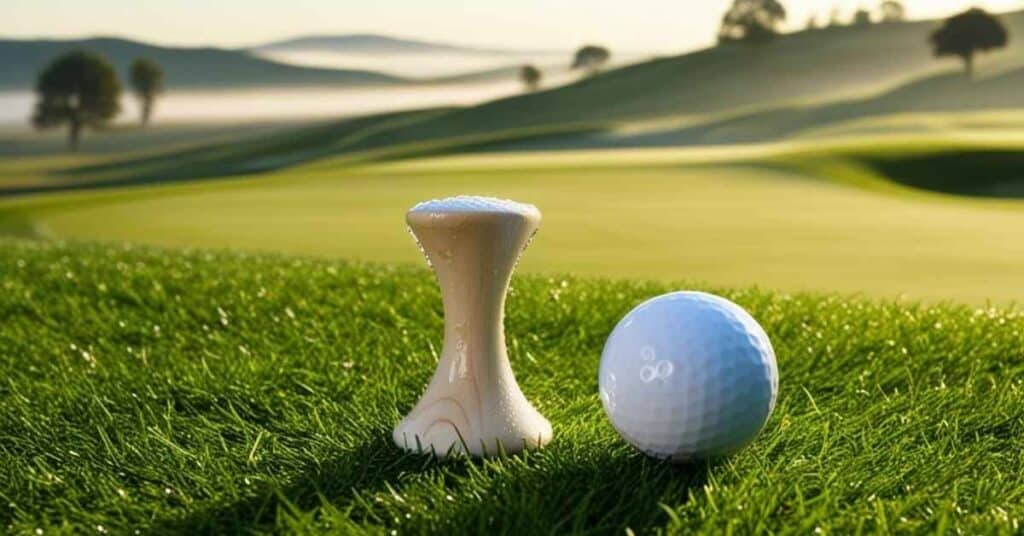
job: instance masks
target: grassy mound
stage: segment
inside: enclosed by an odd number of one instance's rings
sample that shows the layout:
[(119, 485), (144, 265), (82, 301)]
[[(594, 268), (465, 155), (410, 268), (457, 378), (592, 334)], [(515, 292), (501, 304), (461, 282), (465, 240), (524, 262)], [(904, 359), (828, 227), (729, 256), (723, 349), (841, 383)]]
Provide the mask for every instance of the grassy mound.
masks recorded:
[(390, 444), (389, 429), (415, 401), (433, 369), (442, 327), (439, 296), (430, 273), (421, 269), (247, 255), (3, 241), (0, 250), (0, 527), (13, 532), (61, 529), (83, 531), (317, 531), (322, 529), (452, 533), (476, 533), (498, 529), (520, 534), (662, 528), (721, 534), (724, 530), (929, 531), (960, 529), (967, 533), (1019, 531), (1024, 485), (1024, 317), (1008, 310), (910, 306), (817, 295), (787, 296), (759, 290), (717, 290), (751, 310), (775, 341), (782, 381), (778, 407), (765, 432), (748, 450), (714, 464), (674, 467), (650, 461), (621, 443), (605, 419), (596, 392), (597, 359), (605, 337), (618, 318), (640, 301), (674, 286), (560, 278), (516, 277), (506, 320), (511, 357), (523, 391), (554, 424), (557, 439), (546, 450), (504, 460), (439, 462), (401, 453)]

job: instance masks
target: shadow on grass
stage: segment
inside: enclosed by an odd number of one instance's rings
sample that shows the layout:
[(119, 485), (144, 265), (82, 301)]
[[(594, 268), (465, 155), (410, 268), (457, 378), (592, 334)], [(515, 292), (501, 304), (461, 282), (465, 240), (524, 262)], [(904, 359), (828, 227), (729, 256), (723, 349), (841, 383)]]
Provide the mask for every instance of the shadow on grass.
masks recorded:
[(864, 163), (898, 183), (917, 188), (953, 194), (987, 197), (1024, 197), (1024, 151), (991, 149), (993, 150), (962, 150), (931, 154), (899, 156), (865, 156), (859, 157)]
[(383, 488), (386, 483), (394, 482), (406, 473), (429, 469), (431, 463), (420, 457), (402, 455), (385, 436), (380, 437), (333, 459), (307, 469), (287, 487), (265, 486), (252, 497), (237, 502), (213, 506), (193, 513), (185, 518), (164, 520), (153, 527), (155, 533), (203, 534), (244, 533), (256, 529), (272, 529), (282, 508), (296, 508), (306, 511), (320, 506), (325, 498), (338, 502), (350, 502), (357, 492), (368, 493)]
[[(406, 454), (395, 448), (385, 430), (370, 442), (307, 470), (285, 487), (266, 487), (250, 498), (197, 511), (185, 517), (159, 521), (152, 529), (157, 533), (209, 534), (280, 530), (293, 514), (308, 515), (324, 507), (344, 516), (353, 526), (383, 526), (409, 530), (408, 526), (393, 524), (395, 511), (373, 500), (375, 495), (395, 493), (415, 502), (405, 493), (418, 485), (439, 486), (435, 501), (444, 502), (448, 493), (458, 498), (441, 506), (423, 526), (416, 518), (406, 522), (429, 532), (448, 534), (493, 531), (517, 534), (563, 533), (584, 530), (591, 532), (621, 532), (627, 527), (640, 532), (667, 524), (669, 517), (661, 505), (686, 503), (692, 491), (706, 484), (709, 465), (675, 466), (658, 462), (623, 449), (600, 453), (589, 452), (578, 459), (556, 447), (547, 451), (488, 461), (461, 459), (440, 462), (424, 456)], [(416, 513), (433, 510), (429, 504), (419, 504)]]

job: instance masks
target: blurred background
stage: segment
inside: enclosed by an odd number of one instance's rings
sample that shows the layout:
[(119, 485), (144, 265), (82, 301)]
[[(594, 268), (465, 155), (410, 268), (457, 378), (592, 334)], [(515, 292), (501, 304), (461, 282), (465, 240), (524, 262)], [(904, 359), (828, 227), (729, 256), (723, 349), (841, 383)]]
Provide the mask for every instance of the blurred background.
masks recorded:
[(373, 2), (298, 0), (285, 3), (95, 0), (88, 2), (8, 0), (0, 33), (0, 235), (324, 255), (378, 262), (420, 262), (401, 221), (405, 209), (423, 198), (464, 193), (511, 197), (539, 205), (547, 220), (522, 267), (529, 271), (749, 285), (940, 301), (1013, 302), (1024, 298), (1024, 68), (1024, 3), (1018, 0), (780, 0), (487, 2), (388, 0)]

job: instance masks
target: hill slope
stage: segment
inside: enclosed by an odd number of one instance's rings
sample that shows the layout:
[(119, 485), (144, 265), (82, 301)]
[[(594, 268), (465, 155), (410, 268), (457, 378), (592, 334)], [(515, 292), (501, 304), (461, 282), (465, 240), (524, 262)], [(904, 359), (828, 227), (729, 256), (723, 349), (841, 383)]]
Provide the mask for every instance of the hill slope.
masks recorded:
[[(584, 123), (608, 123), (738, 111), (788, 101), (829, 100), (880, 89), (957, 66), (952, 60), (935, 61), (925, 41), (936, 22), (920, 22), (825, 29), (785, 36), (756, 49), (739, 45), (721, 46), (677, 57), (666, 58), (622, 68), (557, 89), (498, 100), (475, 107), (458, 110), (397, 132), (383, 133), (365, 140), (365, 147), (491, 133), (501, 130)], [(1019, 65), (1024, 57), (1024, 40), (1012, 40), (1010, 48), (984, 57), (983, 64), (990, 68)], [(1002, 15), (1012, 34), (1024, 36), (1024, 11)]]
[[(814, 135), (845, 122), (893, 114), (924, 112), (954, 112), (1024, 108), (1024, 67), (974, 80), (966, 78), (962, 73), (938, 74), (919, 79), (866, 98), (841, 99), (823, 104), (782, 106), (732, 115), (675, 128), (654, 128), (632, 132), (606, 132), (583, 136), (568, 136), (559, 141), (559, 148), (649, 147), (668, 146), (758, 143), (778, 140), (793, 136)], [(519, 150), (544, 148), (544, 142), (527, 141), (505, 146)]]
[(159, 63), (164, 69), (166, 85), (171, 88), (216, 88), (246, 86), (356, 85), (389, 84), (403, 82), (399, 77), (362, 70), (323, 69), (288, 65), (254, 57), (240, 51), (212, 48), (173, 48), (156, 46), (129, 40), (113, 38), (96, 38), (79, 40), (0, 40), (0, 90), (27, 89), (33, 87), (38, 73), (55, 57), (67, 51), (79, 48), (95, 51), (107, 57), (119, 71), (123, 80), (127, 80), (128, 69), (132, 61), (139, 57), (145, 57)]

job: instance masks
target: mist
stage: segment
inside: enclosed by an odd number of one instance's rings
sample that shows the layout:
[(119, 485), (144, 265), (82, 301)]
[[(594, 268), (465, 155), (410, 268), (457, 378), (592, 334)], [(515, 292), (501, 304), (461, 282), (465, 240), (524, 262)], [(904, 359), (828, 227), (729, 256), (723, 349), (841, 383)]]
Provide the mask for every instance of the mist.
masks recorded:
[(367, 70), (405, 77), (421, 79), (461, 75), (529, 63), (533, 63), (544, 66), (568, 65), (570, 57), (568, 52), (563, 54), (547, 53), (531, 54), (443, 53), (439, 52), (390, 54), (348, 53), (317, 51), (271, 51), (254, 53), (257, 56), (284, 63), (310, 67)]
[[(510, 79), (478, 83), (342, 88), (270, 88), (215, 90), (179, 90), (169, 91), (157, 100), (153, 121), (158, 125), (163, 121), (188, 122), (254, 121), (284, 119), (310, 119), (340, 117), (427, 107), (470, 105), (523, 92), (522, 84), (518, 80)], [(29, 91), (0, 92), (0, 124), (8, 126), (22, 124), (27, 127), (35, 100), (34, 94)], [(115, 123), (137, 122), (139, 113), (137, 100), (129, 94), (122, 96), (122, 111)], [(574, 76), (567, 73), (557, 81), (563, 83)]]

